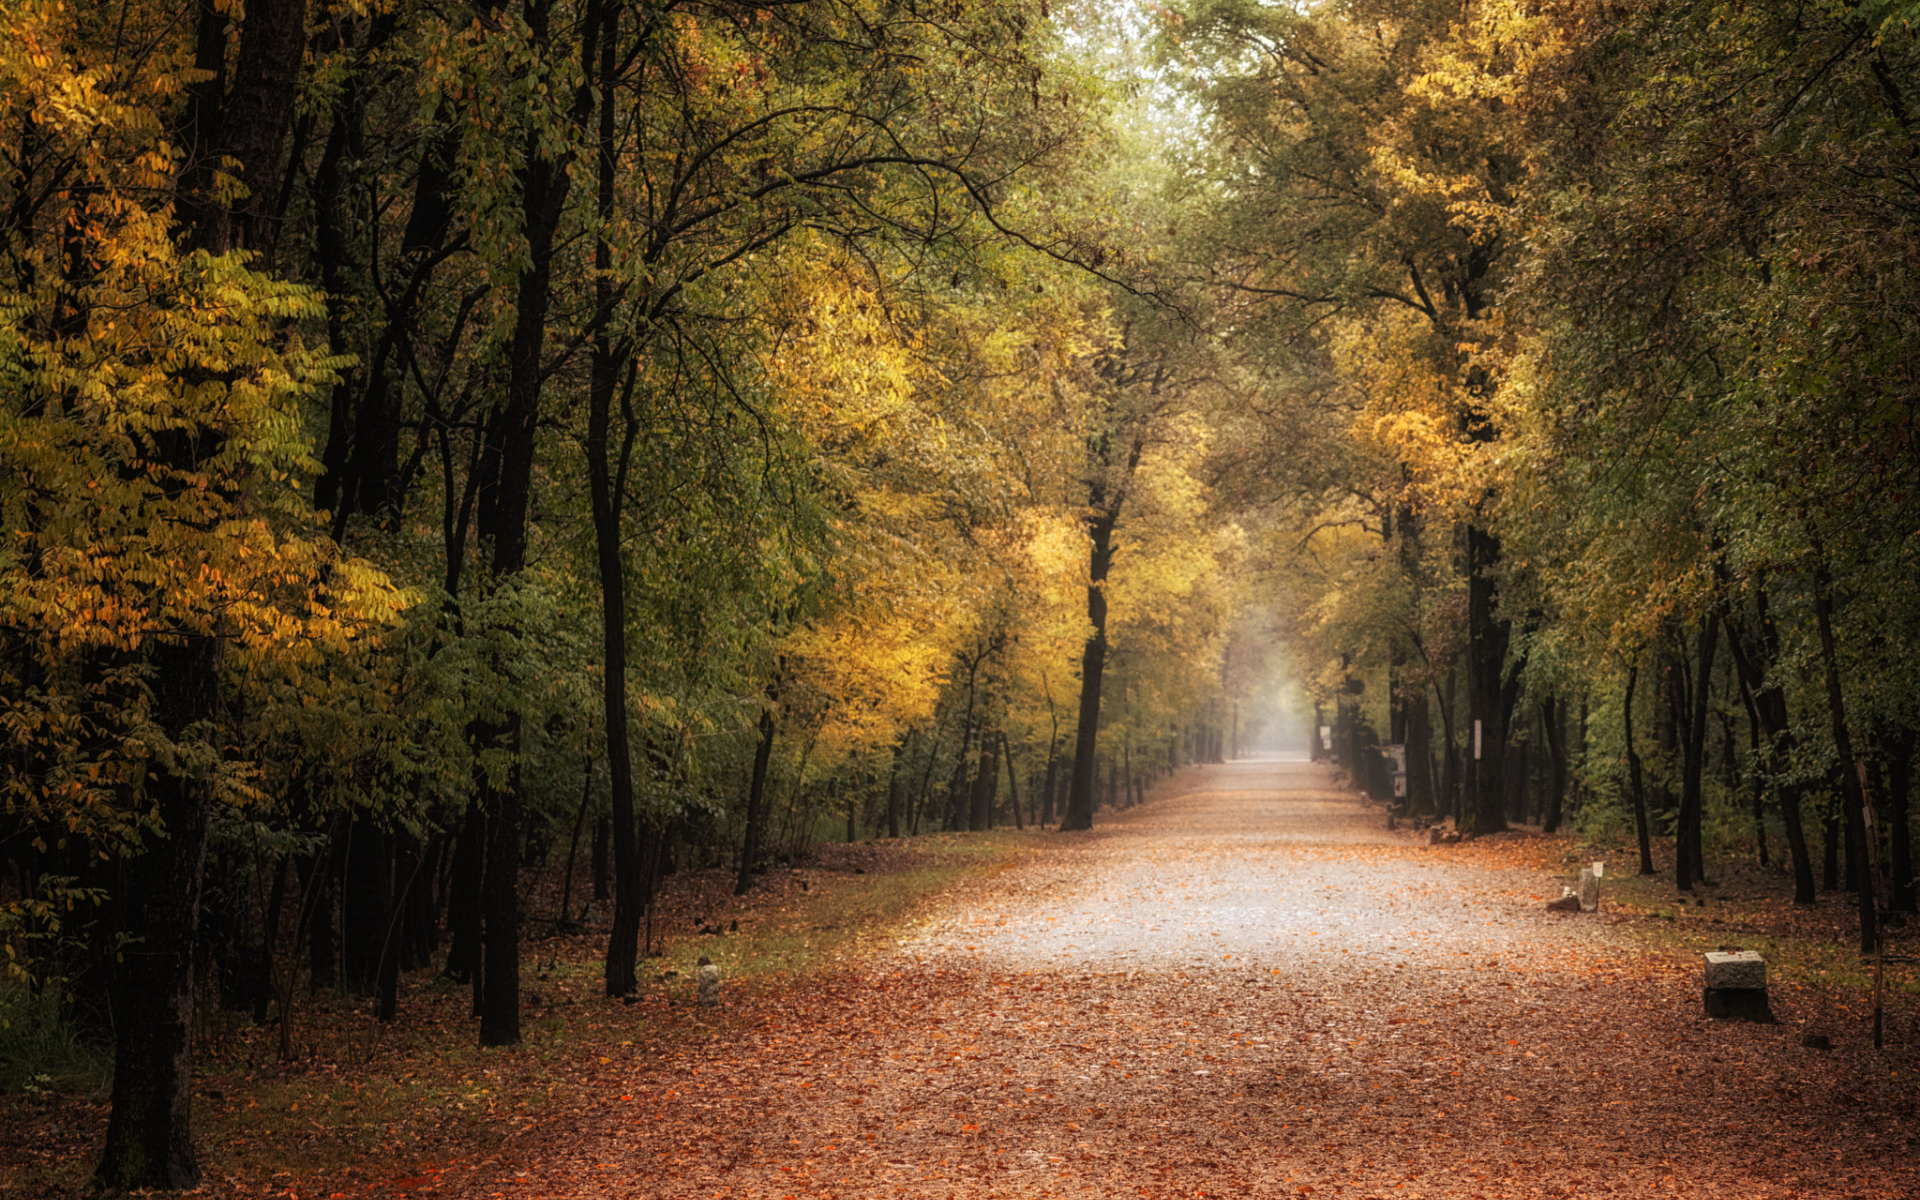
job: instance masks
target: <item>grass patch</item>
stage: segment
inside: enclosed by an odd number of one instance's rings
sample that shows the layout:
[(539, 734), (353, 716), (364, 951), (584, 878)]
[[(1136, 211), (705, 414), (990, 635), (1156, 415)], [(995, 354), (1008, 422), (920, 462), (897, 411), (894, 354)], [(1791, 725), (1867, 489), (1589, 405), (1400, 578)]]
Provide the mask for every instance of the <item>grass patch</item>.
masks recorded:
[(63, 1018), (55, 989), (46, 989), (37, 995), (21, 985), (0, 986), (0, 1091), (35, 1094), (40, 1092), (87, 1093), (102, 1091), (111, 1081), (111, 1055), (107, 1049), (84, 1038)]
[(872, 845), (818, 847), (802, 864), (768, 872), (746, 897), (728, 897), (698, 924), (722, 933), (681, 935), (670, 942), (657, 967), (679, 972), (666, 986), (693, 995), (693, 973), (700, 955), (709, 956), (729, 982), (747, 982), (829, 969), (893, 948), (931, 899), (966, 878), (1004, 869), (1046, 834), (1003, 830), (978, 833), (941, 834)]

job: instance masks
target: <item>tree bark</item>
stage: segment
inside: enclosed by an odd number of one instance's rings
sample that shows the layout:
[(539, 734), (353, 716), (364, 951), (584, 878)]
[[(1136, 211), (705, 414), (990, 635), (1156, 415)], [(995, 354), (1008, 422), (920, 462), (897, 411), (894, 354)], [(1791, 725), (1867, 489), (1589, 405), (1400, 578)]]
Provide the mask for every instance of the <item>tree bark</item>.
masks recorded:
[(1916, 897), (1909, 817), (1915, 734), (1913, 729), (1900, 729), (1890, 733), (1884, 740), (1887, 755), (1886, 768), (1887, 822), (1890, 833), (1890, 910), (1911, 914), (1916, 911)]
[(1629, 768), (1629, 780), (1632, 804), (1635, 818), (1640, 876), (1650, 876), (1656, 873), (1652, 859), (1650, 823), (1641, 760), (1635, 748), (1634, 735), (1633, 704), (1637, 680), (1638, 662), (1630, 666), (1623, 699), (1623, 722), (1624, 746)]
[(1144, 448), (1144, 438), (1136, 436), (1131, 442), (1121, 482), (1111, 484), (1102, 477), (1090, 484), (1086, 524), (1089, 542), (1089, 570), (1087, 592), (1087, 614), (1091, 632), (1083, 648), (1074, 760), (1068, 788), (1067, 811), (1060, 827), (1062, 831), (1090, 830), (1096, 801), (1096, 755), (1103, 679), (1108, 647), (1106, 628), (1108, 607), (1106, 585), (1114, 555), (1114, 535), (1127, 485), (1137, 467)]
[(896, 743), (892, 753), (887, 788), (886, 814), (889, 839), (898, 839), (901, 835), (901, 783), (900, 779), (901, 761), (905, 746)]
[(1569, 770), (1566, 733), (1566, 705), (1550, 695), (1542, 704), (1542, 723), (1551, 762), (1548, 792), (1543, 820), (1543, 831), (1549, 834), (1557, 832), (1562, 821)]
[(1694, 685), (1692, 689), (1683, 753), (1682, 792), (1676, 850), (1676, 888), (1682, 891), (1690, 890), (1696, 881), (1704, 882), (1703, 813), (1703, 783), (1711, 675), (1717, 647), (1719, 620), (1717, 612), (1710, 612), (1703, 620), (1699, 641)]
[[(1832, 581), (1823, 546), (1815, 538), (1813, 544), (1816, 560), (1813, 572), (1813, 598), (1830, 719), (1839, 766), (1848, 835), (1864, 852), (1867, 848), (1866, 796), (1859, 776), (1847, 716), (1832, 621)], [(1862, 953), (1874, 953), (1878, 946), (1877, 901), (1872, 871), (1861, 869), (1858, 882), (1859, 948)]]
[(1468, 611), (1469, 634), (1468, 671), (1469, 724), (1467, 731), (1469, 756), (1474, 749), (1474, 721), (1479, 722), (1479, 758), (1473, 761), (1472, 806), (1464, 815), (1472, 833), (1485, 834), (1506, 830), (1504, 765), (1509, 714), (1506, 661), (1511, 631), (1511, 622), (1496, 615), (1496, 591), (1493, 571), (1500, 558), (1500, 541), (1491, 533), (1471, 525), (1466, 531), (1469, 564)]
[(752, 888), (753, 872), (761, 855), (764, 836), (767, 779), (776, 726), (772, 705), (775, 699), (774, 687), (770, 685), (767, 703), (762, 709), (758, 724), (759, 734), (748, 793), (746, 820), (740, 864), (734, 890), (736, 896), (745, 894)]
[(976, 769), (971, 788), (968, 822), (968, 830), (977, 832), (992, 829), (992, 813), (997, 791), (998, 766), (997, 757), (997, 742), (991, 730), (982, 733)]
[(1749, 648), (1731, 617), (1731, 602), (1723, 599), (1723, 619), (1729, 650), (1743, 687), (1761, 723), (1765, 739), (1764, 766), (1779, 799), (1795, 885), (1795, 904), (1809, 907), (1816, 902), (1815, 878), (1801, 810), (1802, 789), (1798, 783), (1785, 782), (1795, 743), (1783, 688), (1769, 677), (1779, 659), (1779, 637), (1770, 612), (1764, 583), (1755, 586), (1758, 629), (1754, 647)]
[[(127, 867), (127, 946), (120, 972), (115, 1024), (115, 1061), (108, 1132), (94, 1183), (109, 1191), (145, 1188), (187, 1189), (198, 1186), (201, 1172), (192, 1142), (191, 1111), (194, 1010), (193, 967), (212, 798), (210, 779), (157, 769), (149, 776), (149, 795), (162, 829)], [(217, 710), (220, 640), (195, 634), (154, 649), (155, 715), (168, 737), (182, 747), (211, 741), (206, 715)]]
[(1016, 830), (1024, 830), (1024, 822), (1020, 806), (1015, 758), (1009, 740), (1003, 730), (999, 739), (1002, 760), (1005, 765), (1009, 790), (1010, 804), (1014, 815)]

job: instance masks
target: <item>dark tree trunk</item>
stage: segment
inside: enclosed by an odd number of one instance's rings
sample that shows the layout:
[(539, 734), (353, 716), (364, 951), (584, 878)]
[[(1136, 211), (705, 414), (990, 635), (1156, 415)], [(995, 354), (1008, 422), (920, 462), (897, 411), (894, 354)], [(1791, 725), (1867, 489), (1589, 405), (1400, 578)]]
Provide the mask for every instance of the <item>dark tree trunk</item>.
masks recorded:
[(571, 927), (573, 921), (570, 904), (578, 851), (592, 794), (593, 755), (589, 751), (584, 765), (582, 796), (573, 825), (563, 872), (562, 890), (555, 921), (557, 929)]
[(333, 916), (335, 904), (336, 883), (334, 866), (339, 854), (340, 835), (337, 827), (329, 833), (322, 853), (302, 861), (303, 893), (308, 897), (304, 911), (308, 956), (308, 982), (310, 992), (317, 992), (335, 985), (337, 978)]
[(1038, 823), (1043, 826), (1052, 824), (1055, 817), (1056, 793), (1058, 778), (1059, 755), (1057, 743), (1050, 743), (1041, 795), (1041, 813)]
[(591, 871), (593, 879), (593, 893), (595, 901), (605, 901), (609, 895), (611, 820), (608, 816), (595, 817), (591, 854)]
[(341, 959), (346, 986), (360, 994), (372, 994), (379, 984), (380, 962), (392, 914), (392, 866), (389, 834), (364, 814), (356, 813), (349, 820), (345, 841), (346, 850), (341, 897)]
[[(194, 1188), (200, 1183), (200, 1170), (192, 1142), (191, 1101), (193, 1075), (194, 957), (212, 798), (211, 780), (156, 768), (149, 776), (148, 794), (164, 833), (150, 837), (145, 850), (128, 864), (125, 933), (131, 939), (121, 965), (115, 1023), (115, 1061), (108, 1132), (94, 1182), (107, 1190)], [(219, 639), (190, 635), (155, 648), (154, 713), (163, 731), (184, 750), (213, 744), (209, 722), (218, 709)]]
[[(614, 219), (618, 170), (615, 116), (617, 7), (592, 4), (587, 20), (599, 19), (602, 28), (587, 35), (598, 44), (597, 60), (583, 63), (592, 73), (601, 97), (597, 122), (596, 207), (601, 233), (594, 242), (594, 317), (603, 324), (593, 340), (588, 373), (588, 431), (585, 445), (598, 578), (600, 583), (603, 644), (602, 695), (610, 774), (614, 870), (613, 919), (604, 968), (606, 995), (629, 996), (637, 986), (637, 953), (644, 898), (638, 851), (627, 683), (625, 558), (621, 533), (627, 474), (639, 426), (631, 406), (636, 374), (627, 367), (631, 347), (615, 343), (604, 326), (615, 305), (613, 250), (604, 233)], [(621, 398), (623, 432), (616, 455), (611, 436), (615, 395)], [(626, 372), (624, 390), (619, 379)]]
[(1623, 722), (1624, 746), (1629, 768), (1629, 783), (1635, 819), (1640, 875), (1649, 876), (1655, 873), (1651, 850), (1650, 821), (1641, 760), (1635, 748), (1634, 734), (1633, 703), (1637, 683), (1638, 663), (1630, 666), (1623, 699)]
[(1909, 817), (1915, 730), (1903, 728), (1890, 732), (1884, 740), (1887, 754), (1887, 822), (1890, 833), (1890, 907), (1894, 912), (1912, 913), (1916, 911), (1916, 895)]
[(388, 834), (392, 897), (387, 927), (382, 938), (377, 970), (378, 1000), (376, 1014), (380, 1021), (390, 1023), (396, 1019), (399, 980), (406, 952), (406, 934), (407, 916), (413, 907), (415, 897), (426, 888), (424, 850), (410, 833), (401, 832)]
[(927, 747), (927, 760), (912, 808), (909, 830), (911, 836), (918, 836), (921, 821), (931, 801), (931, 781), (937, 766), (940, 739), (942, 706), (937, 708)]
[(1682, 891), (1691, 890), (1694, 881), (1704, 882), (1703, 811), (1703, 781), (1707, 742), (1710, 685), (1720, 623), (1717, 613), (1709, 613), (1703, 621), (1699, 642), (1694, 684), (1691, 693), (1685, 740), (1679, 830), (1676, 847), (1676, 887)]
[[(489, 549), (492, 577), (503, 581), (519, 574), (526, 565), (531, 493), (546, 363), (544, 357), (558, 232), (572, 183), (571, 158), (553, 156), (544, 129), (528, 128), (519, 170), (522, 267), (515, 284), (513, 329), (506, 352), (507, 382), (504, 403), (487, 423), (475, 528), (482, 545)], [(518, 862), (521, 838), (522, 783), (517, 765), (509, 769), (506, 785), (481, 788), (490, 819), (480, 1039), (484, 1046), (519, 1042)], [(593, 0), (580, 24), (582, 77), (590, 81), (599, 63), (596, 38), (601, 31), (601, 7)], [(549, 46), (553, 0), (528, 0), (523, 9), (527, 40), (541, 49)], [(521, 748), (521, 722), (512, 717), (489, 733), (517, 763)], [(575, 90), (570, 118), (583, 125), (592, 112), (595, 90), (584, 83)], [(618, 740), (609, 728), (609, 747)]]
[(1009, 741), (1003, 731), (1000, 735), (999, 742), (1002, 760), (1005, 765), (1009, 791), (1010, 805), (1012, 809), (1017, 830), (1024, 830), (1024, 823), (1020, 807), (1015, 758)]
[(456, 843), (450, 873), (448, 920), (450, 943), (445, 972), (451, 980), (470, 982), (477, 978), (480, 969), (482, 928), (481, 891), (485, 868), (486, 816), (483, 809), (476, 805), (467, 810)]
[[(135, 940), (120, 973), (116, 1010), (114, 1079), (107, 1136), (93, 1181), (104, 1190), (194, 1187), (201, 1178), (191, 1136), (195, 945), (213, 796), (211, 783), (197, 771), (160, 765), (150, 770), (146, 789), (160, 828), (130, 866), (126, 932)], [(300, 74), (306, 7), (304, 0), (255, 0), (242, 20), (230, 92), (224, 91), (229, 14), (202, 0), (196, 14), (195, 62), (207, 75), (190, 87), (180, 135), (190, 168), (177, 195), (187, 243), (217, 255), (241, 249), (271, 253), (271, 230), (258, 223), (277, 177)], [(222, 638), (210, 627), (156, 640), (150, 652), (154, 722), (187, 762), (218, 759)], [(178, 430), (159, 442), (160, 456), (188, 478), (205, 468), (225, 440), (222, 429), (207, 427)], [(253, 194), (237, 208), (229, 208), (213, 187), (212, 165), (224, 154), (239, 162), (238, 175)]]
[(1748, 720), (1749, 744), (1749, 761), (1747, 773), (1752, 799), (1752, 816), (1758, 862), (1763, 868), (1770, 865), (1765, 810), (1766, 783), (1761, 733), (1762, 723), (1750, 689), (1747, 685), (1744, 672), (1739, 669), (1736, 631), (1730, 624), (1727, 629), (1729, 649), (1736, 659), (1736, 678)]
[(767, 705), (762, 710), (758, 725), (759, 734), (747, 798), (746, 824), (739, 868), (734, 890), (734, 895), (743, 895), (752, 888), (753, 875), (761, 855), (766, 817), (766, 791), (770, 760), (776, 727), (772, 706), (774, 699), (774, 687), (770, 685)]
[(971, 831), (984, 831), (992, 828), (992, 811), (997, 792), (998, 765), (995, 739), (990, 731), (983, 731), (981, 738), (981, 746), (971, 789), (967, 828)]
[[(1672, 785), (1680, 774), (1682, 733), (1688, 708), (1686, 666), (1682, 654), (1673, 647), (1680, 635), (1671, 633), (1663, 639), (1659, 657), (1662, 706), (1657, 708), (1654, 733), (1656, 752), (1650, 797), (1651, 809), (1663, 817), (1673, 817), (1677, 836), (1679, 827), (1677, 807)], [(1681, 840), (1676, 836), (1676, 851)]]
[(1837, 796), (1838, 780), (1834, 779), (1836, 796), (1829, 799), (1827, 809), (1822, 818), (1822, 866), (1821, 887), (1823, 891), (1832, 892), (1840, 889), (1842, 860), (1841, 845), (1843, 840), (1842, 823)]
[[(1840, 783), (1849, 840), (1864, 850), (1866, 846), (1866, 800), (1847, 718), (1832, 621), (1832, 582), (1823, 547), (1814, 539), (1815, 562), (1813, 573), (1813, 598), (1829, 712), (1841, 778)], [(1877, 900), (1872, 872), (1863, 869), (1858, 872), (1859, 949), (1863, 953), (1874, 953), (1878, 947)]]
[(889, 839), (900, 839), (901, 822), (902, 792), (900, 777), (905, 744), (897, 744), (892, 751), (887, 788), (886, 809)]
[[(292, 870), (291, 857), (285, 853), (277, 856), (262, 935), (261, 980), (256, 991), (251, 1015), (256, 1026), (266, 1025), (274, 992), (274, 971), (279, 938), (284, 916), (288, 880)], [(23, 895), (33, 893), (23, 887)]]
[(1460, 816), (1461, 761), (1454, 723), (1457, 669), (1450, 667), (1447, 673), (1444, 688), (1435, 680), (1434, 687), (1442, 718), (1442, 738), (1444, 758), (1441, 765), (1440, 789), (1436, 799), (1435, 817)]
[(1557, 832), (1563, 820), (1569, 766), (1566, 731), (1566, 705), (1550, 695), (1542, 703), (1542, 725), (1550, 757), (1550, 773), (1542, 825), (1544, 832), (1551, 834)]
[(1779, 660), (1780, 649), (1777, 630), (1771, 617), (1766, 588), (1762, 582), (1754, 587), (1759, 629), (1751, 651), (1730, 616), (1731, 604), (1722, 607), (1730, 654), (1765, 735), (1764, 767), (1778, 794), (1795, 884), (1795, 903), (1804, 906), (1814, 905), (1816, 897), (1814, 871), (1801, 810), (1802, 786), (1786, 780), (1795, 743), (1783, 688), (1769, 677)]
[[(1102, 687), (1108, 647), (1106, 628), (1108, 605), (1105, 585), (1110, 572), (1114, 551), (1113, 536), (1120, 512), (1121, 489), (1116, 489), (1110, 504), (1106, 483), (1096, 481), (1091, 490), (1086, 526), (1089, 539), (1089, 571), (1087, 593), (1087, 614), (1091, 632), (1083, 648), (1074, 760), (1069, 782), (1066, 814), (1060, 826), (1063, 831), (1090, 830), (1096, 801), (1096, 757)], [(1129, 477), (1138, 462), (1144, 444), (1136, 441), (1132, 448), (1127, 469)]]
[(1419, 817), (1435, 813), (1435, 782), (1432, 775), (1430, 706), (1423, 687), (1406, 701), (1405, 764), (1406, 812)]
[(1473, 525), (1466, 530), (1469, 563), (1468, 612), (1469, 637), (1468, 668), (1469, 723), (1467, 729), (1469, 755), (1478, 747), (1479, 756), (1473, 763), (1472, 804), (1462, 815), (1471, 832), (1483, 834), (1506, 830), (1504, 762), (1511, 704), (1507, 697), (1507, 657), (1512, 623), (1496, 615), (1495, 569), (1500, 557), (1500, 543), (1494, 535)]
[[(510, 766), (503, 787), (487, 783), (481, 791), (488, 810), (485, 870), (481, 892), (483, 922), (481, 970), (476, 980), (480, 1046), (516, 1045), (520, 1039), (520, 1001), (518, 876), (522, 846), (520, 769), (517, 762)], [(521, 730), (517, 715), (497, 731), (500, 742), (512, 748), (517, 759)]]

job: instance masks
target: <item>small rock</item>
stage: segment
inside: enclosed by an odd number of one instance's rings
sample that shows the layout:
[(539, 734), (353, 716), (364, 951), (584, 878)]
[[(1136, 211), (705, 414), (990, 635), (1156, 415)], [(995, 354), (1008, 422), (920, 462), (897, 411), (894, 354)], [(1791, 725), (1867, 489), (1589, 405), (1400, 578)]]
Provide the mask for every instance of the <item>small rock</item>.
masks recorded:
[(697, 1002), (703, 1006), (714, 1006), (720, 1003), (720, 971), (707, 956), (702, 956), (699, 961)]

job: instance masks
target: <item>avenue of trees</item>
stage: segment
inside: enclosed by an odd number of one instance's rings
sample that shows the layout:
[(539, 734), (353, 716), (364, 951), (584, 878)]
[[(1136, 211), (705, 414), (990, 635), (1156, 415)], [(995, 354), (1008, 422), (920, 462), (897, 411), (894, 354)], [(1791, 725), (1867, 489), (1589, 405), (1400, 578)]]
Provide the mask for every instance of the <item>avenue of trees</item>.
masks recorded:
[[(1032, 823), (1081, 830), (1171, 766), (1224, 757), (1291, 670), (1357, 784), (1392, 795), (1381, 746), (1405, 747), (1405, 809), (1492, 833), (1515, 821), (1621, 823), (1690, 890), (1737, 844), (1789, 875), (1798, 900), (1852, 890), (1868, 946), (1881, 908), (1914, 909), (1908, 806), (1920, 685), (1920, 456), (1913, 445), (1920, 341), (1920, 52), (1902, 7), (1830, 3), (1349, 0), (1303, 5), (1205, 0), (1169, 7), (1014, 0), (112, 0), (14, 0), (0, 45), (0, 926), (10, 978), (114, 1046), (113, 1118), (97, 1177), (108, 1188), (193, 1185), (190, 1095), (195, 1005), (223, 1004), (288, 1030), (306, 989), (346, 988), (391, 1021), (402, 973), (429, 968), (470, 986), (481, 1044), (519, 1041), (522, 935), (607, 918), (606, 992), (633, 992), (659, 879), (683, 867), (726, 868), (739, 888), (807, 842)], [(558, 904), (531, 907), (533, 882), (559, 880)]]
[(1575, 805), (1635, 829), (1641, 873), (1654, 872), (1653, 843), (1671, 838), (1674, 884), (1689, 891), (1713, 871), (1706, 847), (1743, 844), (1790, 875), (1798, 903), (1841, 888), (1857, 895), (1862, 949), (1873, 946), (1878, 911), (1915, 909), (1909, 802), (1920, 689), (1920, 496), (1916, 428), (1917, 42), (1905, 7), (1825, 3), (1348, 2), (1297, 8), (1230, 1), (1195, 4), (1168, 20), (1164, 76), (1208, 123), (1178, 151), (1178, 176), (1202, 213), (1174, 253), (1211, 287), (1214, 327), (1255, 381), (1218, 436), (1239, 448), (1220, 474), (1245, 503), (1271, 506), (1250, 557), (1273, 583), (1264, 596), (1357, 780), (1388, 787), (1374, 744), (1405, 746), (1407, 804), (1485, 833), (1526, 818), (1556, 829)]

